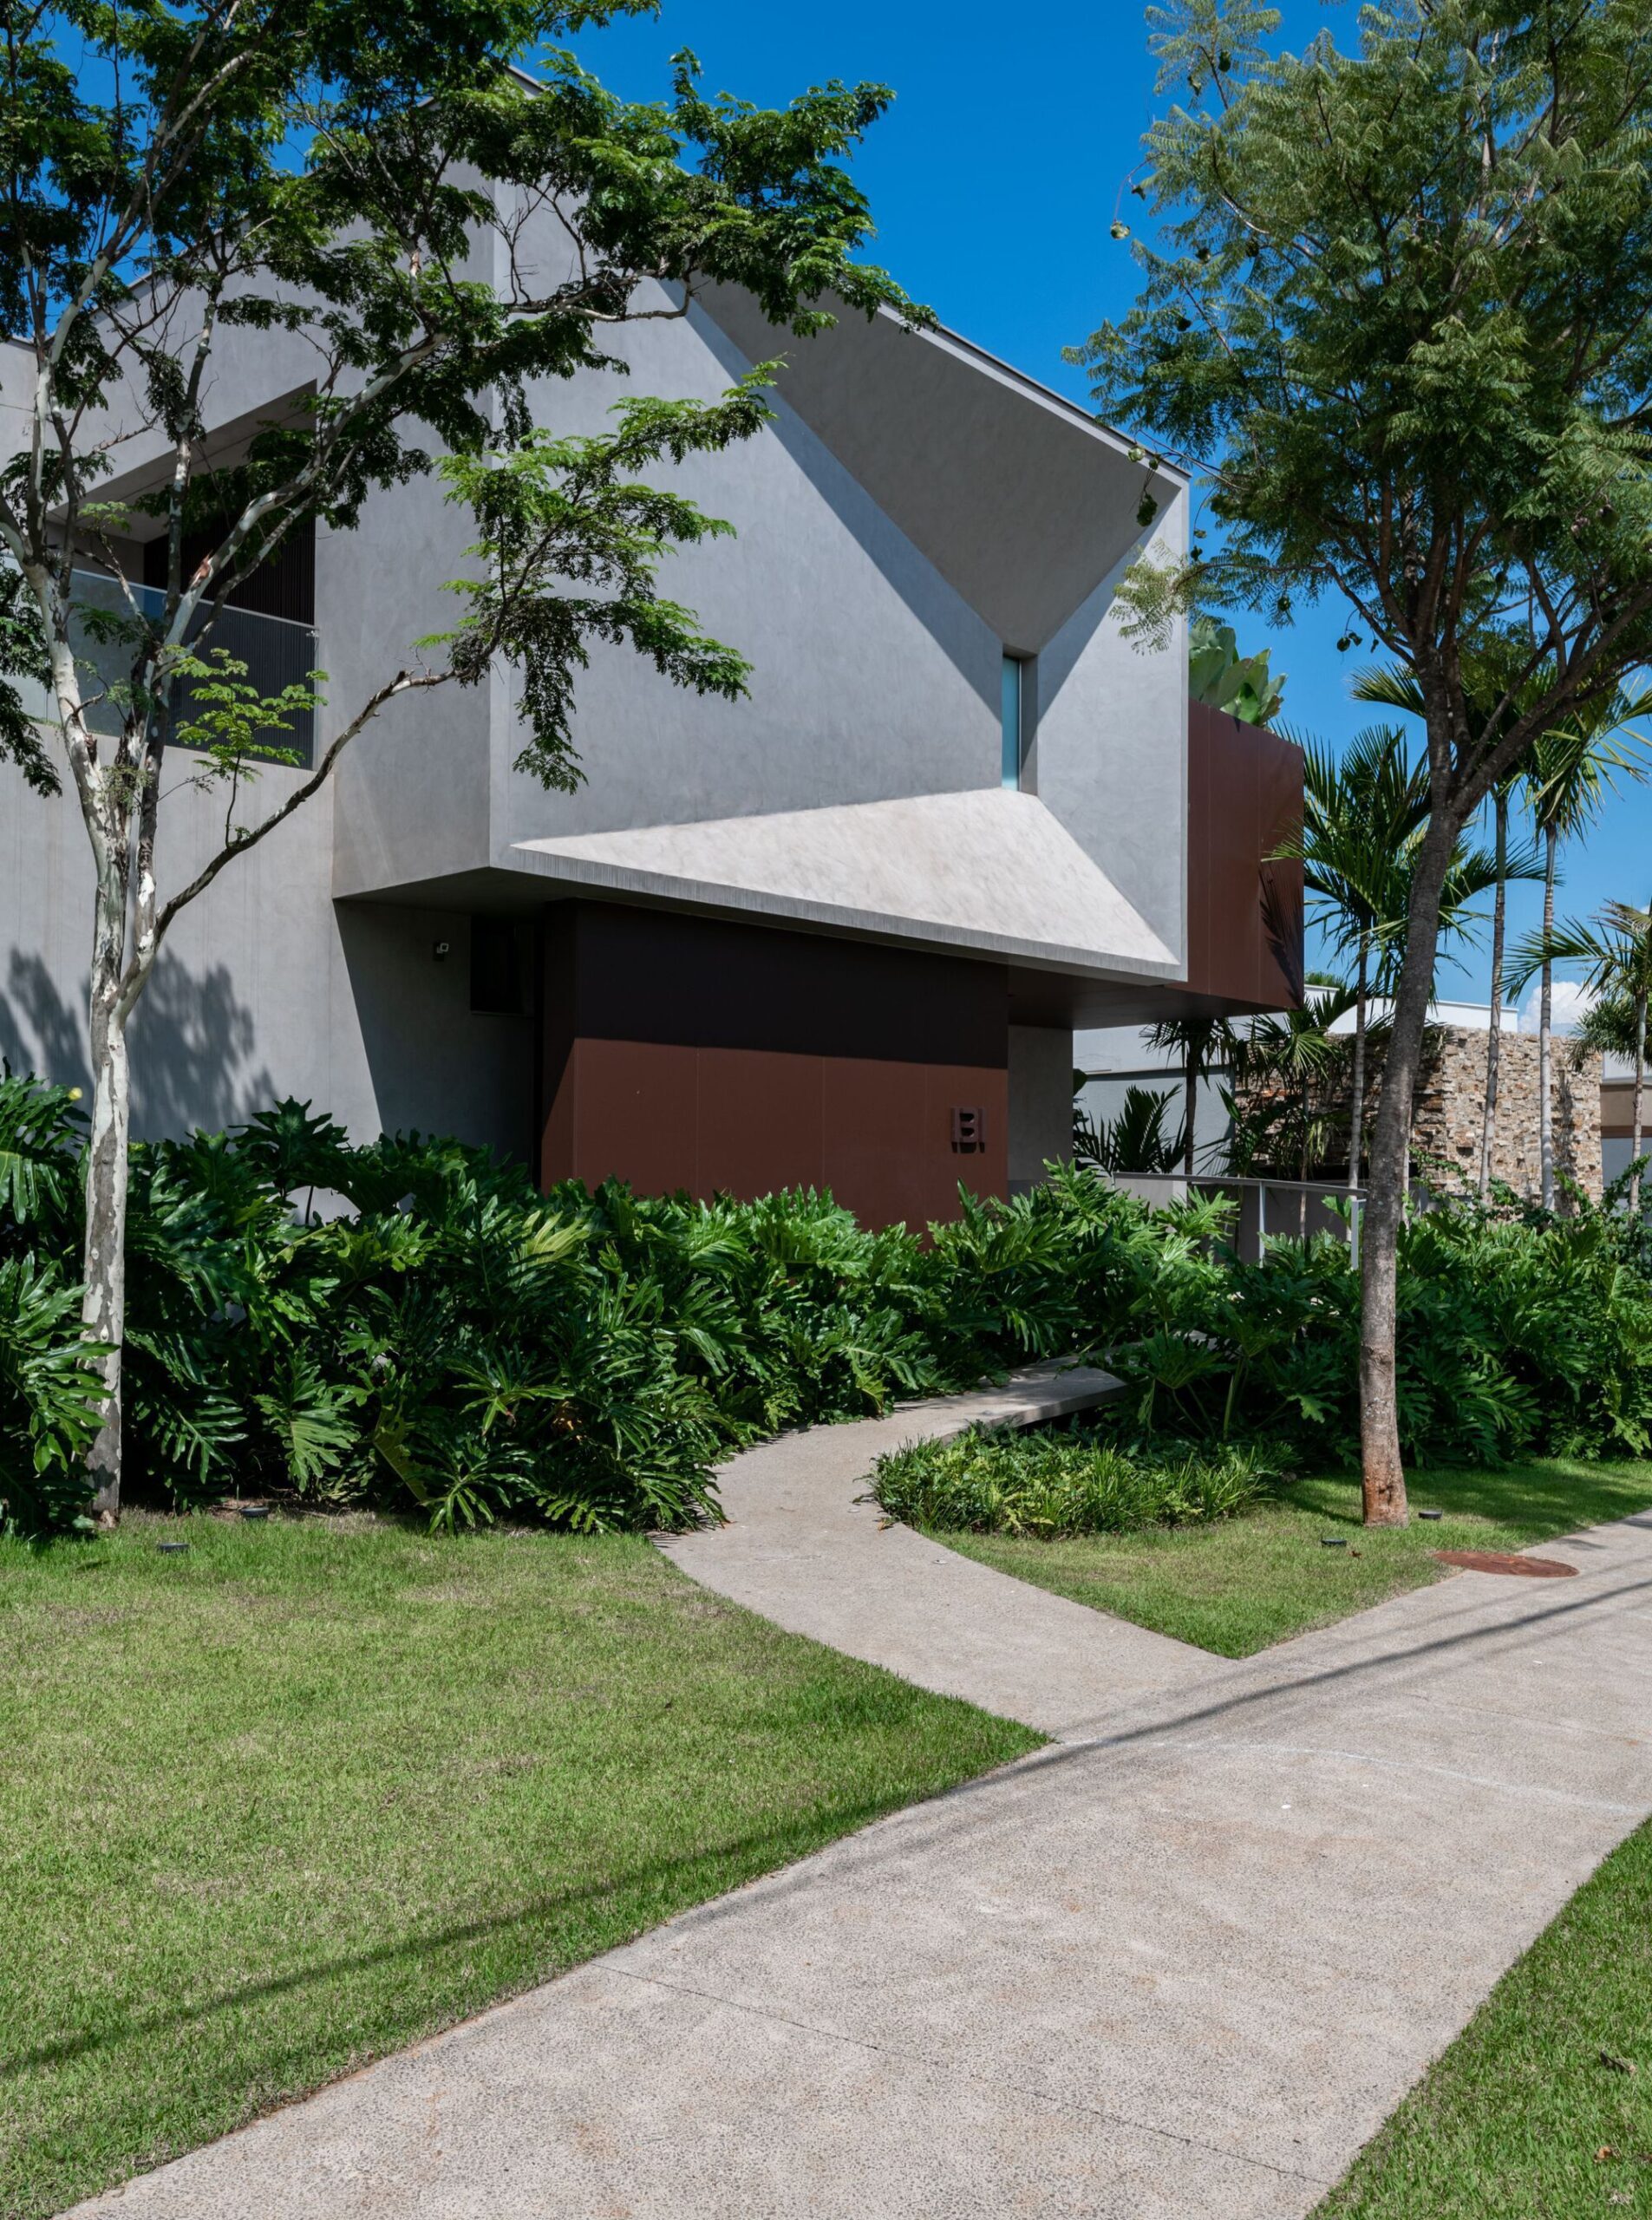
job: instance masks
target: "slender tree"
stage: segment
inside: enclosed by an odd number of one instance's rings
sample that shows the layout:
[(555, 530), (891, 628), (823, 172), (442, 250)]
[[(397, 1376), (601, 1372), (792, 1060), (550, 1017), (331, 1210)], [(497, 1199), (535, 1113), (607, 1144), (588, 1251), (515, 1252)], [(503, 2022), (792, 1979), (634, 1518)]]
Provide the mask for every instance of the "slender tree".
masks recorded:
[[(1554, 931), (1558, 852), (1562, 840), (1576, 838), (1597, 819), (1620, 774), (1642, 777), (1638, 739), (1623, 733), (1629, 720), (1652, 706), (1646, 696), (1631, 699), (1620, 694), (1587, 716), (1542, 735), (1531, 752), (1526, 780), (1531, 813), (1544, 847), (1543, 944), (1544, 951)], [(1542, 1208), (1552, 1211), (1556, 1198), (1553, 1121), (1553, 963), (1546, 951), (1539, 962), (1539, 1181)]]
[[(747, 666), (655, 587), (668, 552), (726, 528), (650, 474), (750, 436), (766, 418), (759, 374), (715, 402), (634, 398), (601, 436), (558, 439), (534, 415), (579, 370), (618, 369), (610, 336), (623, 323), (687, 317), (702, 281), (746, 286), (774, 321), (806, 336), (842, 304), (869, 314), (902, 297), (884, 273), (859, 261), (868, 217), (842, 161), (887, 101), (882, 88), (827, 86), (776, 112), (701, 93), (692, 56), (679, 56), (669, 100), (633, 106), (608, 93), (556, 40), (648, 6), (647, 0), (434, 0), (391, 10), (358, 0), (64, 0), (7, 10), (2, 45), (0, 318), (31, 358), (18, 402), (22, 449), (0, 475), (0, 675), (46, 686), (49, 728), (33, 722), (16, 683), (0, 684), (0, 748), (48, 794), (66, 768), (88, 841), (94, 911), (88, 1012), (93, 1095), (86, 1167), (85, 1329), (102, 1347), (106, 1401), (90, 1472), (101, 1512), (119, 1505), (129, 1022), (178, 913), (324, 785), (349, 741), (402, 695), (481, 682), (501, 659), (518, 666), (525, 728), (519, 767), (554, 787), (578, 781), (569, 720), (573, 682), (592, 638), (631, 645), (677, 684), (735, 695)], [(265, 697), (212, 645), (219, 609), (301, 526), (351, 530), (373, 492), (439, 469), (473, 523), (474, 546), (448, 634), (387, 652), (381, 682), (336, 709), (316, 767), (260, 818), (243, 814), (251, 769), (272, 757), (304, 688)], [(223, 844), (187, 884), (166, 886), (167, 759), (183, 719), (199, 751), (191, 761), (227, 793)], [(261, 344), (302, 357), (296, 393), (237, 450), (214, 447), (209, 418), (223, 355)], [(159, 457), (146, 488), (123, 503), (99, 496), (116, 430), (127, 452)], [(132, 542), (160, 532), (165, 585), (147, 593)]]
[(1343, 1038), (1335, 1028), (1355, 1003), (1354, 989), (1327, 974), (1310, 975), (1302, 1003), (1280, 1015), (1261, 1014), (1236, 1035), (1233, 1055), (1233, 1109), (1247, 1163), (1263, 1132), (1271, 1128), (1293, 1156), (1298, 1179), (1304, 1185), (1333, 1128), (1327, 1101), (1342, 1054)]
[[(1351, 1065), (1348, 1188), (1359, 1188), (1365, 1113), (1368, 1015), (1372, 994), (1389, 996), (1404, 939), (1417, 854), (1424, 839), (1429, 813), (1427, 764), (1399, 727), (1368, 727), (1356, 735), (1339, 759), (1320, 741), (1304, 737), (1304, 814), (1300, 833), (1283, 843), (1277, 853), (1300, 859), (1315, 923), (1329, 934), (1335, 954), (1354, 963), (1355, 1026)], [(1440, 898), (1440, 936), (1467, 936), (1479, 921), (1472, 904), (1510, 876), (1537, 876), (1535, 854), (1495, 857), (1459, 843), (1449, 863)]]
[(1215, 1066), (1231, 1057), (1234, 1036), (1228, 1021), (1218, 1017), (1192, 1016), (1164, 1021), (1152, 1027), (1148, 1036), (1152, 1048), (1175, 1051), (1180, 1057), (1185, 1097), (1182, 1147), (1185, 1176), (1191, 1180), (1195, 1174), (1198, 1090)]
[[(1493, 1164), (1501, 1058), (1504, 957), (1506, 937), (1507, 886), (1511, 877), (1528, 875), (1509, 868), (1510, 812), (1522, 775), (1511, 770), (1493, 783), (1490, 795), (1493, 830), (1493, 902), (1489, 988), (1489, 1020), (1478, 1185), (1481, 1203), (1489, 1198)], [(1425, 705), (1414, 675), (1401, 667), (1373, 666), (1357, 674), (1352, 689), (1356, 699), (1406, 711), (1422, 721)], [(1470, 714), (1483, 719), (1499, 704), (1513, 673), (1508, 651), (1467, 666), (1465, 697)], [(1526, 677), (1524, 693), (1535, 695), (1543, 682)]]
[[(1605, 905), (1594, 923), (1570, 921), (1557, 926), (1551, 913), (1546, 913), (1543, 930), (1522, 944), (1514, 958), (1515, 973), (1523, 984), (1536, 973), (1550, 974), (1556, 963), (1577, 968), (1610, 1022), (1594, 1028), (1594, 1035), (1617, 1037), (1628, 1030), (1633, 1068), (1629, 1208), (1632, 1215), (1639, 1215), (1641, 1192), (1640, 1160), (1643, 1130), (1643, 1097), (1649, 1000), (1652, 998), (1652, 910), (1616, 901)], [(1624, 1011), (1629, 1016), (1628, 1028), (1609, 1022)], [(1597, 1044), (1586, 1030), (1585, 1045)]]
[(1336, 953), (1353, 959), (1355, 1029), (1353, 1037), (1348, 1187), (1358, 1189), (1362, 1152), (1369, 1001), (1375, 975), (1385, 979), (1403, 851), (1428, 814), (1427, 769), (1407, 760), (1403, 736), (1395, 728), (1368, 728), (1356, 735), (1339, 761), (1318, 741), (1304, 738), (1304, 816), (1299, 837), (1283, 845), (1280, 853), (1299, 857), (1315, 923), (1330, 933)]
[[(1597, 710), (1652, 654), (1652, 11), (1630, 0), (1398, 0), (1360, 11), (1341, 48), (1328, 29), (1300, 56), (1270, 51), (1278, 14), (1254, 0), (1159, 0), (1152, 16), (1162, 90), (1182, 96), (1150, 130), (1139, 187), (1158, 226), (1133, 246), (1144, 278), (1138, 306), (1081, 349), (1102, 413), (1205, 474), (1214, 521), (1206, 555), (1139, 569), (1125, 588), (1130, 623), (1145, 648), (1167, 643), (1176, 612), (1226, 602), (1287, 617), (1298, 599), (1328, 594), (1419, 684), (1429, 772), (1431, 812), (1417, 854), (1371, 1165), (1362, 1250), (1361, 1447), (1366, 1519), (1396, 1525), (1408, 1517), (1399, 1434), (1394, 1349), (1398, 1237), (1443, 892), (1453, 850), (1499, 781), (1525, 767), (1541, 734)], [(1507, 652), (1512, 676), (1489, 708), (1472, 702), (1471, 672), (1491, 651)]]
[(1516, 779), (1512, 774), (1495, 782), (1491, 793), (1494, 829), (1494, 862), (1496, 876), (1489, 986), (1489, 1024), (1478, 1187), (1482, 1205), (1489, 1199), (1494, 1159), (1498, 1100), (1500, 1071), (1504, 968), (1506, 928), (1510, 812)]

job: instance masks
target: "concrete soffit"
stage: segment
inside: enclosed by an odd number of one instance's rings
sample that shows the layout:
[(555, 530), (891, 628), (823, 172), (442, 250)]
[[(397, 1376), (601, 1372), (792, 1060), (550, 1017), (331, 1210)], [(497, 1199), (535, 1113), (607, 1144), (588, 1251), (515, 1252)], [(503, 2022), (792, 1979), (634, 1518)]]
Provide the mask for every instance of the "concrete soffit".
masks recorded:
[(1004, 789), (984, 789), (514, 843), (499, 859), (502, 865), (561, 883), (565, 890), (682, 904), (748, 915), (774, 924), (817, 925), (1116, 979), (1174, 980), (1184, 976), (1181, 962), (1038, 799)]
[(803, 339), (769, 325), (756, 301), (738, 288), (715, 284), (696, 291), (695, 304), (748, 362), (783, 357), (775, 391), (1012, 652), (1035, 655), (1133, 552), (1186, 486), (1173, 467), (1131, 460), (1128, 443), (1071, 402), (945, 330), (913, 330), (888, 310), (868, 319), (845, 309), (834, 328)]

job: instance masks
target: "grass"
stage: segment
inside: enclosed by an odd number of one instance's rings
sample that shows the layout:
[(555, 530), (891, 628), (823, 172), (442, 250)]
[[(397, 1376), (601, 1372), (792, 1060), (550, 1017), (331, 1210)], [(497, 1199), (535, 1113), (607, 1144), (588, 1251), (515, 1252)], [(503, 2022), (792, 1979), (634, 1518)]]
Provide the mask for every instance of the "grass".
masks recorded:
[(1343, 2182), (1318, 2209), (1316, 2220), (1594, 2220), (1617, 2210), (1652, 2215), (1652, 1826), (1642, 1826), (1616, 1851), (1513, 1969), (1361, 2155)]
[[(1438, 1549), (1514, 1550), (1642, 1509), (1652, 1501), (1652, 1463), (1595, 1464), (1544, 1459), (1495, 1472), (1481, 1468), (1414, 1473), (1409, 1485), (1413, 1507), (1439, 1507), (1445, 1518), (1398, 1530), (1361, 1530), (1357, 1480), (1310, 1477), (1282, 1486), (1267, 1503), (1237, 1518), (1198, 1525), (1054, 1540), (946, 1531), (935, 1538), (999, 1570), (1222, 1655), (1241, 1657), (1444, 1576), (1430, 1553)], [(1342, 1537), (1348, 1547), (1324, 1549), (1326, 1536)]]
[[(112, 1538), (40, 1551), (0, 1544), (0, 2214), (30, 2220), (232, 2128), (272, 2106), (557, 1973), (676, 1912), (1032, 1747), (1039, 1737), (783, 1632), (690, 1584), (643, 1540), (498, 1534), (440, 1541), (364, 1516), (245, 1524), (204, 1516), (176, 1521), (133, 1517)], [(159, 1555), (160, 1538), (188, 1540), (187, 1555)]]

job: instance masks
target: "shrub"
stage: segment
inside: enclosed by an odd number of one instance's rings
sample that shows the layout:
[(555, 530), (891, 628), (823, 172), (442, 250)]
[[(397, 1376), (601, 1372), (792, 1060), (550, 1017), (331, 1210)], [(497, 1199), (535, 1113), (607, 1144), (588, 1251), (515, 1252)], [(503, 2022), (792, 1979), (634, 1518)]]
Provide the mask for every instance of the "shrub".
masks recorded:
[[(713, 1467), (730, 1450), (778, 1428), (878, 1412), (898, 1396), (942, 1393), (1071, 1342), (1087, 1301), (1087, 1232), (1023, 1211), (974, 1205), (929, 1247), (902, 1229), (867, 1231), (826, 1194), (785, 1192), (748, 1205), (637, 1197), (618, 1183), (537, 1192), (523, 1169), (454, 1142), (402, 1134), (360, 1147), (306, 1106), (286, 1101), (234, 1132), (132, 1147), (125, 1379), (126, 1485), (132, 1497), (180, 1504), (216, 1499), (229, 1489), (291, 1491), (311, 1501), (402, 1503), (441, 1529), (513, 1516), (586, 1530), (683, 1525), (711, 1509)], [(65, 1092), (0, 1078), (0, 1260), (36, 1250), (56, 1307), (35, 1300), (27, 1332), (0, 1304), (0, 1381), (51, 1351), (73, 1373), (86, 1368), (71, 1274), (80, 1244), (80, 1114)], [(65, 1524), (85, 1502), (75, 1467), (82, 1444), (60, 1411), (56, 1433), (13, 1427), (15, 1439), (49, 1446), (53, 1483), (7, 1487), (3, 1519), (20, 1529)], [(310, 1208), (318, 1192), (343, 1198), (344, 1213), (321, 1220)]]
[(95, 1350), (81, 1338), (80, 1290), (65, 1266), (77, 1199), (78, 1113), (70, 1091), (12, 1081), (0, 1066), (0, 1530), (42, 1531), (72, 1525), (83, 1512), (86, 1493), (78, 1463), (95, 1433), (99, 1379), (92, 1361)]
[(876, 1498), (890, 1515), (920, 1528), (1055, 1538), (1081, 1534), (1127, 1531), (1156, 1524), (1182, 1525), (1233, 1516), (1257, 1501), (1272, 1473), (1267, 1460), (1252, 1449), (1224, 1445), (1205, 1453), (1130, 1455), (1090, 1430), (1012, 1434), (973, 1429), (948, 1440), (911, 1445), (880, 1459), (873, 1479)]
[[(1624, 1218), (1583, 1205), (1569, 1218), (1457, 1203), (1416, 1215), (1400, 1234), (1396, 1349), (1401, 1437), (1407, 1456), (1419, 1462), (1503, 1462), (1520, 1454), (1643, 1455), (1652, 1445), (1652, 1286), (1638, 1262), (1639, 1234)], [(1113, 1323), (1107, 1359), (1133, 1389), (1111, 1418), (1120, 1438), (1288, 1439), (1297, 1453), (1329, 1464), (1358, 1459), (1359, 1276), (1347, 1245), (1333, 1238), (1270, 1244), (1260, 1265), (1242, 1268), (1220, 1246), (1221, 1206), (1184, 1206), (1179, 1223), (1147, 1229), (1120, 1290), (1126, 1319)]]
[[(402, 1134), (353, 1147), (340, 1127), (289, 1100), (233, 1132), (133, 1146), (125, 1363), (127, 1485), (134, 1496), (186, 1505), (237, 1488), (408, 1507), (441, 1529), (509, 1516), (587, 1530), (683, 1525), (712, 1508), (714, 1467), (732, 1449), (778, 1429), (880, 1412), (899, 1396), (946, 1393), (1043, 1355), (1091, 1354), (1125, 1377), (1131, 1393), (1100, 1423), (1125, 1451), (1246, 1440), (1341, 1461), (1357, 1448), (1358, 1284), (1344, 1245), (1274, 1244), (1259, 1266), (1240, 1266), (1226, 1244), (1226, 1206), (1200, 1200), (1155, 1211), (1070, 1165), (1010, 1204), (962, 1198), (958, 1220), (928, 1231), (866, 1231), (826, 1194), (785, 1192), (753, 1203), (639, 1198), (618, 1183), (537, 1192), (524, 1169), (452, 1141)], [(1525, 1451), (1638, 1454), (1652, 1444), (1652, 1296), (1641, 1233), (1621, 1214), (1585, 1209), (1566, 1220), (1462, 1208), (1430, 1212), (1405, 1229), (1401, 1244), (1399, 1365), (1402, 1440), (1413, 1457), (1499, 1459)], [(0, 1077), (0, 1524), (30, 1531), (72, 1522), (86, 1501), (79, 1471), (95, 1380), (78, 1328), (82, 1115), (67, 1091)], [(341, 1216), (313, 1211), (319, 1193), (340, 1198)]]

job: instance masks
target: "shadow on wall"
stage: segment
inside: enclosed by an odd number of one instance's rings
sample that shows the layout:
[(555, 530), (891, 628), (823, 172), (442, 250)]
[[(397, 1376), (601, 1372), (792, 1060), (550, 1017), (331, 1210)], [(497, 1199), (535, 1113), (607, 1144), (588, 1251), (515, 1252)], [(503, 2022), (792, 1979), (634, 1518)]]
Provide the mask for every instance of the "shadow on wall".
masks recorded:
[(532, 1133), (534, 1028), (527, 1013), (529, 982), (522, 980), (522, 1009), (516, 1014), (472, 1011), (470, 993), (470, 919), (467, 913), (344, 902), (335, 911), (379, 1126), (387, 1133), (416, 1129), (491, 1147), (506, 1157), (532, 1163), (538, 1158)]
[[(134, 1138), (180, 1137), (197, 1126), (214, 1131), (243, 1120), (276, 1099), (277, 1083), (265, 1065), (252, 1066), (256, 1045), (253, 1014), (236, 997), (228, 970), (219, 964), (197, 976), (171, 955), (162, 954), (135, 1015), (130, 1034), (133, 1080), (132, 1128)], [(56, 1083), (90, 1087), (82, 981), (75, 1004), (66, 1001), (42, 959), (13, 950), (0, 996), (0, 1053), (15, 1073), (33, 1072)]]

